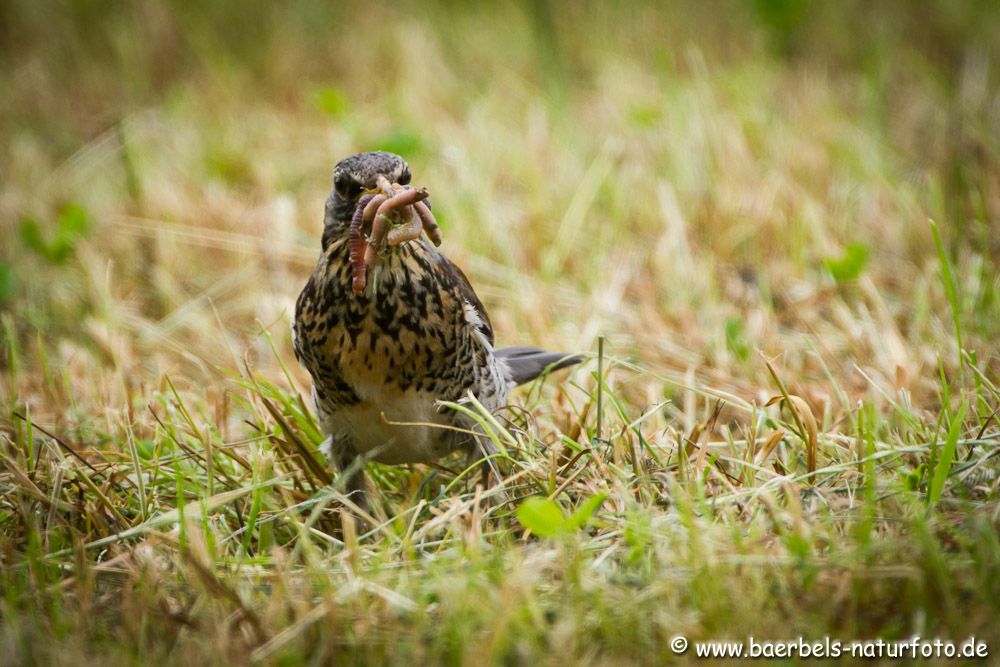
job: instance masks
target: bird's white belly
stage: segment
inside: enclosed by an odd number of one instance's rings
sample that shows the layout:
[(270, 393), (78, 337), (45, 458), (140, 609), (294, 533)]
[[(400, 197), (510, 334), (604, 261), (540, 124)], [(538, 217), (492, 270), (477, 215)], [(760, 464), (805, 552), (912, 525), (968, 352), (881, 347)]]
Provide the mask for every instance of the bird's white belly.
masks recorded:
[(439, 410), (433, 395), (415, 391), (390, 390), (386, 388), (375, 396), (368, 396), (355, 405), (341, 407), (327, 419), (324, 430), (329, 433), (350, 433), (352, 446), (356, 452), (379, 462), (391, 464), (433, 461), (448, 453), (455, 440), (450, 424), (453, 413)]

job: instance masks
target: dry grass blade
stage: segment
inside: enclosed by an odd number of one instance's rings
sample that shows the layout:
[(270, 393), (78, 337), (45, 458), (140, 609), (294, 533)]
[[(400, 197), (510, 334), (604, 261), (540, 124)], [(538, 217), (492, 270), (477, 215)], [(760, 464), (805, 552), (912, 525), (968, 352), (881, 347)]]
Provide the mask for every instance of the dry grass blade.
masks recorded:
[(818, 443), (818, 427), (814, 416), (807, 403), (799, 396), (791, 396), (769, 361), (761, 355), (774, 382), (781, 392), (781, 396), (773, 397), (764, 405), (769, 406), (779, 402), (790, 407), (790, 412), (796, 427), (796, 433), (806, 446), (807, 454), (807, 469), (810, 474), (816, 471), (816, 459)]
[(259, 646), (250, 654), (250, 663), (259, 663), (263, 662), (297, 638), (311, 626), (323, 619), (330, 612), (327, 604), (321, 602), (272, 637), (267, 641)]
[(13, 476), (16, 483), (14, 488), (31, 496), (37, 500), (45, 504), (46, 508), (58, 507), (62, 509), (69, 510), (74, 509), (73, 505), (64, 501), (56, 499), (51, 499), (29, 478), (25, 472), (21, 470), (17, 463), (5, 455), (0, 454), (0, 462), (2, 462)]
[(296, 430), (290, 426), (288, 422), (270, 400), (264, 397), (260, 397), (261, 402), (281, 428), (284, 435), (294, 445), (295, 451), (293, 459), (298, 462), (300, 468), (307, 476), (311, 483), (315, 486), (317, 480), (321, 486), (327, 486), (332, 482), (332, 478), (328, 471), (318, 462), (311, 450), (299, 436)]
[(805, 435), (801, 436), (807, 448), (807, 469), (810, 473), (815, 472), (817, 463), (818, 427), (814, 416), (808, 405), (802, 398), (795, 395), (773, 397), (766, 402), (766, 406), (777, 404), (789, 405), (796, 423)]
[(779, 430), (771, 434), (771, 435), (761, 448), (755, 459), (755, 464), (758, 466), (762, 466), (767, 460), (771, 453), (783, 439), (785, 435), (785, 431)]
[[(200, 503), (184, 510), (183, 515), (186, 520), (192, 521), (244, 497), (251, 494), (257, 489), (272, 487), (288, 481), (289, 475), (284, 474), (273, 477), (258, 484), (223, 492), (204, 500)], [(95, 549), (145, 534), (166, 526), (172, 526), (180, 521), (183, 512), (175, 508), (156, 515), (136, 526), (84, 544), (81, 547), (88, 550)], [(50, 559), (63, 557), (72, 551), (67, 549), (49, 554)]]
[[(93, 466), (89, 461), (63, 440), (50, 431), (42, 427), (36, 423), (32, 422), (31, 427), (43, 433), (70, 455), (79, 461), (92, 471), (94, 474), (103, 476), (105, 474)], [(15, 411), (11, 414), (16, 418), (24, 422), (29, 420), (17, 411)]]
[(203, 563), (187, 548), (176, 545), (185, 565), (193, 570), (204, 587), (215, 597), (226, 601), (238, 609), (242, 617), (252, 628), (255, 638), (255, 643), (262, 644), (268, 640), (268, 636), (258, 615), (246, 605), (238, 593), (214, 574), (210, 568)]

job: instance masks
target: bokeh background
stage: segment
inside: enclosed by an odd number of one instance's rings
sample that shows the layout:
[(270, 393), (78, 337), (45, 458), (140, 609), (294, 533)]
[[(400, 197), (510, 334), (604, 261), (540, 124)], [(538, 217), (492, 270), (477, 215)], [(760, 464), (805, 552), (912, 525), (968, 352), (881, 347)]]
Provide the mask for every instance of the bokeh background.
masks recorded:
[(676, 368), (722, 368), (729, 384), (762, 372), (753, 352), (784, 353), (791, 370), (819, 377), (824, 371), (805, 357), (819, 347), (838, 380), (858, 381), (853, 364), (871, 365), (888, 382), (913, 382), (936, 366), (950, 330), (928, 218), (937, 220), (957, 269), (971, 335), (992, 339), (1000, 326), (997, 286), (1000, 110), (997, 85), (998, 16), (993, 2), (924, 4), (767, 0), (721, 3), (508, 3), (475, 7), (446, 3), (111, 3), (79, 2), (8, 2), (0, 12), (2, 66), (0, 223), (4, 234), (0, 288), (8, 325), (22, 341), (41, 337), (64, 347), (60, 364), (102, 364), (108, 356), (137, 365), (129, 378), (153, 378), (176, 363), (224, 363), (250, 346), (259, 323), (273, 330), (285, 356), (291, 305), (317, 254), (323, 204), (335, 160), (358, 150), (387, 149), (404, 155), (434, 195), (451, 255), (468, 270), (497, 323), (500, 341), (592, 350), (597, 334), (608, 334), (616, 352)]
[[(841, 637), (996, 634), (1000, 549), (997, 537), (996, 409), (1000, 369), (1000, 12), (995, 1), (893, 2), (782, 0), (643, 2), (352, 2), (5, 0), (0, 6), (0, 529), (0, 662), (202, 662), (320, 654), (385, 662), (458, 663), (664, 660), (668, 638), (682, 631), (693, 637), (840, 633)], [(513, 495), (550, 494), (566, 514), (598, 498), (599, 518), (573, 542), (538, 540), (545, 526), (515, 519), (511, 506), (486, 517), (471, 485), (445, 468), (369, 466), (382, 530), (358, 537), (334, 508), (308, 514), (324, 484), (282, 447), (320, 441), (307, 409), (308, 375), (294, 362), (289, 335), (294, 301), (316, 261), (332, 166), (353, 151), (393, 150), (411, 162), (415, 183), (430, 188), (448, 255), (464, 268), (490, 312), (500, 342), (592, 353), (606, 336), (604, 422), (595, 415), (596, 361), (514, 397), (522, 485)], [(784, 391), (800, 398), (816, 425), (812, 435), (769, 398)], [(959, 468), (935, 467), (947, 433)], [(168, 521), (185, 505), (205, 508), (200, 522)]]

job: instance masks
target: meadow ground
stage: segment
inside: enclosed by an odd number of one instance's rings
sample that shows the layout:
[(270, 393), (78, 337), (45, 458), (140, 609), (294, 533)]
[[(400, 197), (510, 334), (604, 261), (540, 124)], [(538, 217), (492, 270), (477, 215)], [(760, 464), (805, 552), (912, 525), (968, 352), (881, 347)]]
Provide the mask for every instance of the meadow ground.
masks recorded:
[[(1000, 655), (1000, 355), (1000, 17), (988, 1), (931, 5), (793, 0), (660, 4), (511, 3), (479, 10), (443, 2), (362, 4), (17, 2), (0, 7), (0, 329), (0, 662), (7, 664), (417, 663), (436, 664), (658, 664), (676, 659), (670, 639), (981, 638)], [(293, 302), (315, 261), (332, 164), (350, 152), (380, 148), (402, 153), (433, 195), (448, 254), (465, 268), (492, 316), (499, 342), (592, 353), (580, 368), (518, 391), (505, 418), (481, 421), (505, 451), (506, 499), (480, 488), (460, 457), (436, 466), (369, 466), (375, 497), (370, 524), (355, 521), (319, 459), (306, 375), (292, 357), (289, 332)]]

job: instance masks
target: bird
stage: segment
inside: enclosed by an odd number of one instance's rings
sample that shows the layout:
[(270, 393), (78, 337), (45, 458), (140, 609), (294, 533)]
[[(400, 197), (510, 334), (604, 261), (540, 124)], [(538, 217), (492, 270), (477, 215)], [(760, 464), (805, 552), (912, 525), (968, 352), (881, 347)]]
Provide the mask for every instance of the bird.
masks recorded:
[(388, 464), (430, 463), (458, 450), (488, 460), (498, 449), (488, 438), (469, 435), (476, 424), (465, 414), (443, 407), (441, 402), (461, 402), (471, 395), (490, 412), (499, 412), (507, 403), (509, 391), (546, 373), (578, 364), (584, 357), (523, 346), (496, 348), (493, 328), (486, 309), (464, 273), (424, 235), (378, 254), (362, 292), (353, 291), (349, 237), (352, 217), (363, 194), (376, 191), (382, 179), (406, 188), (412, 179), (408, 162), (394, 153), (379, 151), (354, 154), (338, 162), (333, 169), (333, 188), (326, 202), (320, 255), (315, 268), (296, 301), (292, 336), (295, 355), (311, 376), (313, 401), (324, 438), (320, 451), (341, 470), (347, 495), (361, 507), (368, 507), (364, 463), (370, 460)]

